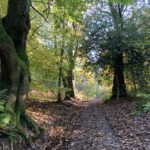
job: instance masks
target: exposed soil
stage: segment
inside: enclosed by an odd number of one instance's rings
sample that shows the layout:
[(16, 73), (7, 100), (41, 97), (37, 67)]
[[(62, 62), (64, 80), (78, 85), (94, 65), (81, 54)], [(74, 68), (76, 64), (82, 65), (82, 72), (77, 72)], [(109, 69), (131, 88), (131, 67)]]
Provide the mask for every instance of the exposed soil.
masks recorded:
[[(150, 113), (142, 113), (138, 115), (133, 115), (134, 102), (128, 101), (112, 101), (102, 105), (100, 101), (86, 102), (79, 102), (75, 101), (71, 103), (60, 104), (49, 102), (45, 103), (39, 102), (34, 102), (30, 103), (27, 109), (28, 114), (41, 126), (43, 127), (45, 131), (43, 135), (39, 138), (35, 140), (32, 144), (33, 149), (38, 150), (150, 150)], [(28, 150), (29, 148), (25, 147), (24, 149), (22, 146), (22, 149)]]

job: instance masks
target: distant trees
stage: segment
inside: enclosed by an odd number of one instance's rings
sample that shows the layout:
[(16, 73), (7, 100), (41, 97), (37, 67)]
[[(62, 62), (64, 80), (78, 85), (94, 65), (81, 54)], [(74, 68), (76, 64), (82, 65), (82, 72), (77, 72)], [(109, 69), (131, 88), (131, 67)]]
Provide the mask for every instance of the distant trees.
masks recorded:
[[(78, 49), (78, 41), (81, 36), (80, 27), (81, 29), (82, 15), (81, 11), (82, 12), (84, 8), (85, 3), (80, 0), (76, 0), (78, 1), (66, 1), (62, 3), (56, 2), (54, 6), (53, 7), (54, 12), (53, 16), (53, 21), (54, 29), (53, 31), (55, 35), (56, 41), (56, 48), (59, 49), (60, 53), (59, 63), (58, 82), (58, 101), (61, 101), (64, 97), (64, 99), (68, 100), (72, 98), (75, 98), (74, 85), (73, 86), (74, 75), (73, 71), (75, 66), (76, 52)], [(83, 6), (83, 8), (80, 7)]]
[[(74, 85), (73, 86), (74, 74), (73, 70), (75, 66), (75, 61), (78, 48), (79, 50), (79, 45), (82, 33), (81, 31), (83, 11), (85, 10), (85, 4), (87, 3), (81, 0), (71, 1), (64, 1), (60, 0), (58, 1), (54, 1), (50, 7), (50, 11), (49, 15), (45, 24), (40, 24), (43, 20), (42, 16), (36, 13), (31, 10), (31, 14), (36, 17), (32, 21), (32, 26), (29, 38), (28, 47), (29, 45), (29, 57), (31, 61), (31, 78), (38, 80), (42, 80), (43, 84), (44, 85), (46, 81), (45, 89), (47, 90), (49, 89), (55, 93), (59, 102), (64, 99), (68, 99), (75, 98)], [(44, 7), (43, 4), (37, 2), (33, 2), (34, 6), (41, 9)], [(36, 86), (40, 88), (45, 86), (40, 86), (33, 80), (32, 84), (36, 89)], [(33, 47), (35, 47), (35, 51)], [(42, 55), (43, 53), (44, 57)], [(33, 41), (34, 38), (34, 43)], [(36, 66), (35, 64), (36, 61)]]

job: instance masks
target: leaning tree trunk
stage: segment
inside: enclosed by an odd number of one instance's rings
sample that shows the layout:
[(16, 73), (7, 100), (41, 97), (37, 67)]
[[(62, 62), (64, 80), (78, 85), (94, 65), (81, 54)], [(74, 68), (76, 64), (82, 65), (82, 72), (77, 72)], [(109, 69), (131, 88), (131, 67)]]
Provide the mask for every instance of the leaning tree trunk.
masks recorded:
[[(29, 62), (28, 57), (26, 51), (26, 42), (28, 34), (30, 28), (29, 9), (29, 0), (9, 0), (8, 3), (7, 15), (3, 19), (1, 25), (1, 33), (2, 31), (4, 36), (5, 34), (5, 39), (1, 40), (0, 43), (0, 47), (1, 55), (0, 53), (2, 70), (1, 70), (3, 82), (3, 88), (9, 89), (8, 90), (8, 95), (12, 97), (10, 100), (13, 100), (13, 104), (15, 109), (16, 115), (16, 117), (18, 125), (20, 124), (20, 119), (21, 113), (24, 113), (24, 110), (25, 102), (27, 99), (29, 88), (30, 81), (29, 66)], [(6, 41), (9, 40), (9, 42)]]
[(114, 77), (113, 81), (112, 94), (112, 98), (122, 98), (127, 96), (126, 91), (126, 89), (124, 77), (124, 71), (123, 73), (124, 69), (123, 57), (123, 53), (121, 51), (119, 54), (115, 54), (114, 59)]

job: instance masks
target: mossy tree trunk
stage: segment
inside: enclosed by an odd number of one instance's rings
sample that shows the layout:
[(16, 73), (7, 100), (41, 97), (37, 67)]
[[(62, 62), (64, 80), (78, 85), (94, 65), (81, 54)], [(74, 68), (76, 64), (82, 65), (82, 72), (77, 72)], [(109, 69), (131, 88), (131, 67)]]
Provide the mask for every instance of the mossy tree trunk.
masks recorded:
[(0, 50), (1, 68), (2, 80), (1, 82), (3, 89), (8, 89), (8, 94), (10, 97), (8, 103), (12, 103), (12, 105), (16, 114), (17, 124), (19, 127), (21, 114), (24, 114), (25, 102), (27, 100), (30, 82), (29, 63), (28, 57), (26, 51), (26, 42), (28, 34), (30, 28), (29, 7), (30, 9), (29, 3), (30, 5), (29, 0), (9, 0), (8, 3), (8, 7), (6, 16), (0, 22)]
[(66, 78), (65, 76), (63, 80), (64, 80), (63, 84), (64, 82), (64, 87), (68, 88), (70, 90), (66, 91), (64, 100), (65, 99), (66, 100), (70, 100), (71, 98), (75, 98), (74, 85), (73, 84), (74, 76), (73, 71), (75, 64), (74, 55), (73, 54), (73, 50), (70, 50), (68, 53), (69, 61), (68, 59), (69, 69), (68, 67)]

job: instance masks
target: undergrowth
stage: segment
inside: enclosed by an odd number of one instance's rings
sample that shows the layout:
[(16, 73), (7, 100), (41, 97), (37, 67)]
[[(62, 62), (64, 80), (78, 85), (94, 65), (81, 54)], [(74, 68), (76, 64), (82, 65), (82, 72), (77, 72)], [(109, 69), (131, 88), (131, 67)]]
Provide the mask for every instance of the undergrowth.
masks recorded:
[(31, 139), (29, 138), (33, 138), (29, 135), (28, 137), (28, 131), (30, 131), (32, 132), (32, 136), (34, 135), (33, 139), (40, 131), (38, 125), (30, 118), (24, 113), (23, 120), (21, 125), (19, 128), (16, 124), (16, 116), (14, 110), (8, 102), (9, 98), (7, 95), (7, 90), (2, 90), (4, 91), (0, 91), (0, 138), (6, 137), (11, 145), (15, 144), (17, 141), (19, 137), (26, 141), (27, 145), (31, 146), (30, 141)]
[(4, 90), (0, 92), (0, 129), (6, 128), (7, 126), (11, 124), (13, 126), (15, 126), (15, 124), (12, 124), (15, 122), (12, 120), (15, 120), (14, 110), (12, 108), (9, 104), (10, 103), (7, 103), (8, 98), (6, 94), (6, 90)]
[(136, 102), (135, 100), (135, 109), (134, 113), (137, 114), (139, 114), (141, 112), (150, 112), (150, 94), (144, 93), (137, 93), (137, 94), (135, 98)]

